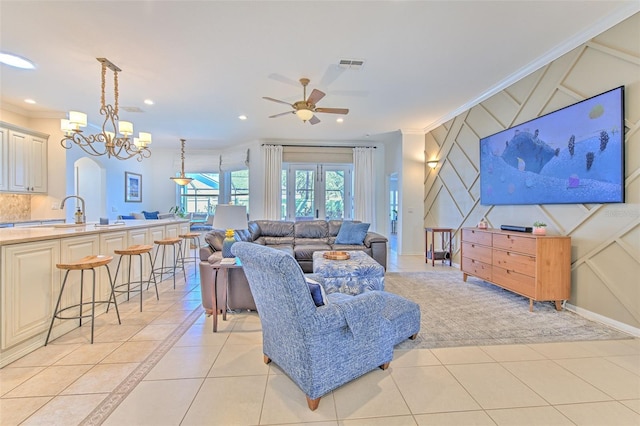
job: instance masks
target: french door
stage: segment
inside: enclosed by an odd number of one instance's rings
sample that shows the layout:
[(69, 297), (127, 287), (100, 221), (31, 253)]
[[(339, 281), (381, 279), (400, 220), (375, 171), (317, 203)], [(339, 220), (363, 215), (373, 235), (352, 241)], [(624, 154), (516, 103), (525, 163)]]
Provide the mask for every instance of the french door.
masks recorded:
[(284, 201), (286, 202), (286, 220), (341, 219), (352, 219), (352, 164), (289, 164), (287, 168), (286, 184)]

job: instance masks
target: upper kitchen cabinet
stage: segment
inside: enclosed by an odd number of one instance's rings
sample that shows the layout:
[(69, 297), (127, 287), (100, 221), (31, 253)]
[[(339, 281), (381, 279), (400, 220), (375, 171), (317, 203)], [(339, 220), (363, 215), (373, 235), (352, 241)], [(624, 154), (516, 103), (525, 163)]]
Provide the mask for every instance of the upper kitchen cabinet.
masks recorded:
[(48, 135), (6, 123), (0, 122), (0, 131), (2, 138), (2, 148), (6, 151), (0, 151), (0, 159), (3, 171), (0, 175), (0, 191), (19, 193), (47, 193), (47, 173), (48, 169), (47, 152)]

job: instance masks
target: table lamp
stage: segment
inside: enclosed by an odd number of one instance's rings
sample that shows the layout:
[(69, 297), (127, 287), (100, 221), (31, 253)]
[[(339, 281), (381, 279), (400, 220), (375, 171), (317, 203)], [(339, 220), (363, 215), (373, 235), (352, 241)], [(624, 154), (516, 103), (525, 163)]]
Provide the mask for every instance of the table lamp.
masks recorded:
[(234, 205), (229, 205), (219, 204), (216, 208), (213, 221), (213, 229), (226, 229), (225, 237), (223, 244), (222, 254), (224, 258), (231, 258), (235, 257), (231, 252), (231, 248), (235, 241), (234, 235), (236, 229), (248, 229), (248, 224), (247, 219), (246, 206)]

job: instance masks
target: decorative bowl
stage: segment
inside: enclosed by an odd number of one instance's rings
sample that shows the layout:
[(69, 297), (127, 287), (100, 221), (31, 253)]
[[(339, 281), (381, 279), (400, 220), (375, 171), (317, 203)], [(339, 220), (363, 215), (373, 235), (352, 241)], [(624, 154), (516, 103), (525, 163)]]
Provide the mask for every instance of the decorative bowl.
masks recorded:
[(323, 257), (327, 259), (334, 260), (346, 260), (350, 258), (350, 256), (348, 252), (344, 251), (329, 251), (323, 253)]

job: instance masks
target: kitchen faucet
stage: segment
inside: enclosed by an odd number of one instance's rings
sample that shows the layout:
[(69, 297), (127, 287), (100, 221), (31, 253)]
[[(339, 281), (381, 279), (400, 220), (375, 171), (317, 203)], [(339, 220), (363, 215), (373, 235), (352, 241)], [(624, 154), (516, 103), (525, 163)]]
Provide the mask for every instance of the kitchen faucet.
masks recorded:
[(81, 206), (81, 220), (80, 222), (76, 221), (76, 223), (78, 223), (82, 224), (86, 223), (85, 208), (85, 202), (83, 198), (79, 196), (73, 195), (72, 195), (65, 197), (62, 201), (60, 207), (60, 209), (64, 209), (65, 201), (70, 198), (76, 198), (80, 200)]

